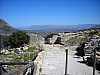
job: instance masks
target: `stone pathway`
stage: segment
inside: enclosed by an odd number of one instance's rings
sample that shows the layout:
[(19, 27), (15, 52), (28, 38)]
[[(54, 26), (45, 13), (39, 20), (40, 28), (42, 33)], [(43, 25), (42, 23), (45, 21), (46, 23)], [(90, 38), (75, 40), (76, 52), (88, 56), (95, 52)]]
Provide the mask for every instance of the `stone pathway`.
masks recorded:
[[(55, 47), (51, 46), (53, 45), (49, 46), (51, 45), (47, 45), (45, 46), (46, 52), (45, 53), (43, 62), (41, 75), (64, 75), (65, 67), (65, 48)], [(73, 58), (75, 57), (74, 53), (76, 52), (72, 50), (76, 48), (72, 47), (69, 47), (71, 48), (67, 48), (69, 49), (68, 56), (68, 74), (71, 75), (92, 75), (92, 67), (89, 67), (86, 65), (78, 62), (78, 61), (83, 59), (79, 58)], [(100, 74), (97, 70), (96, 73), (96, 75), (100, 75)]]
[(47, 46), (46, 49), (46, 51), (44, 59), (42, 68), (42, 72), (41, 75), (64, 75), (65, 59), (65, 52), (63, 48), (54, 47), (50, 46)]

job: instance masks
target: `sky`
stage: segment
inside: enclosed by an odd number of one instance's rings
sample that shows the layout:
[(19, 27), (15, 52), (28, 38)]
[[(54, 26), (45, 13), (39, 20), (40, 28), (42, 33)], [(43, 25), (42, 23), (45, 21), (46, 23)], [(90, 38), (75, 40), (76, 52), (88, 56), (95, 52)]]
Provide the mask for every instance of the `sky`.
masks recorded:
[(0, 0), (0, 19), (2, 19), (6, 21), (11, 25), (15, 27), (21, 27), (35, 25), (68, 25), (85, 24), (100, 24), (100, 0)]

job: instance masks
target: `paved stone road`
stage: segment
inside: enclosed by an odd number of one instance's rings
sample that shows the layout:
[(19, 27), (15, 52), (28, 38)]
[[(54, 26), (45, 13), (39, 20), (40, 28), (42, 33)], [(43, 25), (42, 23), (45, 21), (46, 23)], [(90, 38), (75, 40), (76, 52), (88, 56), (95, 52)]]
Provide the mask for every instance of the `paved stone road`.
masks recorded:
[[(45, 53), (43, 62), (41, 75), (64, 75), (65, 67), (65, 52), (64, 48), (55, 47), (49, 46), (51, 45), (46, 45), (46, 46), (45, 50), (46, 48), (46, 53)], [(82, 59), (74, 58), (72, 57), (74, 57), (74, 53), (76, 52), (72, 51), (73, 47), (70, 48), (67, 49), (69, 49), (68, 60), (68, 74), (71, 75), (92, 75), (92, 67), (88, 67), (87, 65), (77, 62), (78, 61)], [(99, 74), (97, 70), (96, 72), (96, 75), (100, 75), (100, 72)]]

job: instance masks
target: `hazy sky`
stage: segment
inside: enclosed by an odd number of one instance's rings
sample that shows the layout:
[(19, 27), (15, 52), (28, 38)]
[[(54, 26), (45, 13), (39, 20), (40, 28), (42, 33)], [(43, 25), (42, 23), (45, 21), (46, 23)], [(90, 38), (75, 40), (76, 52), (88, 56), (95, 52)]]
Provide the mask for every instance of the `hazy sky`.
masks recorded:
[(64, 25), (81, 24), (89, 24), (91, 23), (96, 24), (100, 23), (100, 0), (0, 0), (0, 18), (5, 20), (11, 25), (17, 27), (21, 26), (38, 25), (45, 25), (49, 24)]

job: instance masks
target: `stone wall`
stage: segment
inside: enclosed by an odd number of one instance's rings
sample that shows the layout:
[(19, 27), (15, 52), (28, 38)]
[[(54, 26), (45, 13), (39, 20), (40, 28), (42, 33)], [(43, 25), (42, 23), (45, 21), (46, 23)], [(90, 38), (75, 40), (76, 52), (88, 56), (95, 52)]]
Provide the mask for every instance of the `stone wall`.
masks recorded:
[(40, 44), (44, 44), (44, 39), (41, 35), (33, 33), (29, 33), (30, 39), (30, 45), (32, 46), (36, 46), (37, 47), (42, 45)]
[(34, 62), (35, 66), (34, 73), (34, 75), (41, 75), (42, 67), (41, 69), (42, 66), (45, 53), (45, 51), (41, 51), (43, 52), (40, 52)]

